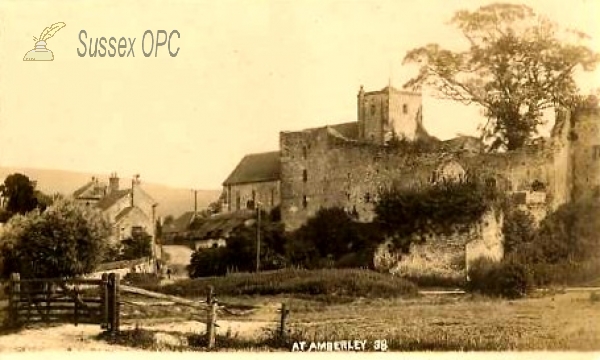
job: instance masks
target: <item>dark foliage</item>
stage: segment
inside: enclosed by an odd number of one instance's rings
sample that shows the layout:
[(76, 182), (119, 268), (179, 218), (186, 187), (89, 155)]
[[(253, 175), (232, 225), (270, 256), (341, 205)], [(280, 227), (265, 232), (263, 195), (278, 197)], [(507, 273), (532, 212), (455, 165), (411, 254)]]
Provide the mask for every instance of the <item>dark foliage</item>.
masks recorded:
[(376, 224), (359, 223), (350, 215), (341, 208), (321, 209), (301, 227), (291, 234), (286, 253), (292, 264), (308, 268), (361, 266), (362, 267), (371, 267), (373, 253), (376, 245), (384, 241)]
[(4, 182), (0, 187), (0, 193), (6, 200), (6, 211), (12, 214), (24, 214), (37, 208), (39, 204), (38, 195), (39, 197), (41, 193), (35, 191), (35, 182), (31, 181), (27, 176), (19, 173), (8, 175)]
[(536, 231), (535, 222), (531, 214), (528, 212), (517, 209), (513, 209), (505, 212), (502, 228), (502, 232), (504, 236), (504, 251), (508, 254), (515, 252), (517, 249), (522, 248), (526, 244), (532, 243), (535, 239)]
[(110, 232), (110, 225), (98, 211), (86, 208), (64, 200), (43, 213), (31, 212), (23, 216), (15, 216), (9, 221), (7, 230), (2, 233), (0, 240), (1, 247), (0, 260), (2, 260), (2, 276), (8, 276), (14, 272), (20, 273), (23, 278), (39, 277), (37, 278), (71, 277), (92, 272), (103, 258), (107, 247), (106, 242)]
[(433, 185), (428, 185), (406, 188), (392, 187), (382, 190), (375, 206), (376, 222), (386, 235), (390, 236), (397, 249), (407, 250), (410, 245), (412, 234), (429, 232), (446, 233), (456, 230), (465, 229), (473, 223), (479, 220), (484, 213), (497, 203), (500, 197), (495, 187), (486, 185), (478, 180), (468, 176), (463, 181), (442, 181)]
[[(191, 278), (199, 277), (223, 275), (229, 270), (242, 271), (254, 271), (256, 267), (257, 241), (257, 223), (251, 226), (235, 229), (228, 239), (226, 247), (217, 249), (198, 249), (193, 253), (191, 262), (188, 269)], [(285, 236), (282, 224), (271, 222), (265, 217), (266, 221), (261, 221), (260, 232), (261, 245), (260, 250), (260, 270), (270, 270), (279, 269), (287, 265), (285, 254)]]
[(513, 258), (500, 262), (496, 262), (483, 258), (474, 262), (469, 270), (469, 281), (467, 285), (468, 290), (490, 296), (496, 296), (508, 298), (517, 298), (526, 296), (533, 286), (534, 280), (532, 272), (528, 266)]
[(213, 276), (224, 276), (227, 272), (227, 264), (228, 252), (227, 248), (212, 248), (208, 249), (203, 249), (193, 252), (190, 263), (187, 267), (190, 278), (195, 278)]

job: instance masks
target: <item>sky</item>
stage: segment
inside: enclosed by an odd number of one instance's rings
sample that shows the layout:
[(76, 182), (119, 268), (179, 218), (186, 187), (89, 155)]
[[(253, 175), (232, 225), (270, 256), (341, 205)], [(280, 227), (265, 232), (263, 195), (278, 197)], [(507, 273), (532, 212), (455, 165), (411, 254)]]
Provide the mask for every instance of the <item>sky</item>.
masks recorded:
[[(434, 41), (450, 48), (460, 45), (460, 33), (447, 24), (455, 11), (462, 9), (474, 10), (490, 1), (409, 0), (389, 1), (191, 1), (131, 1), (3, 0), (0, 4), (0, 166), (35, 167), (107, 174), (116, 171), (122, 178), (140, 174), (142, 180), (195, 189), (218, 189), (243, 156), (249, 153), (278, 150), (280, 131), (296, 130), (356, 120), (356, 95), (361, 85), (368, 91), (381, 89), (390, 82), (398, 88), (415, 73), (416, 68), (403, 66), (402, 59), (408, 50)], [(423, 123), (432, 135), (445, 139), (461, 134), (476, 135), (477, 126), (482, 120), (480, 108), (465, 106), (424, 96)], [(521, 1), (565, 27), (573, 27), (592, 35), (590, 47), (600, 52), (600, 31), (596, 20), (600, 10), (600, 0), (573, 0), (566, 6), (564, 0)], [(101, 37), (134, 39), (134, 57), (80, 57), (77, 53), (85, 51), (80, 39), (81, 29), (87, 33), (86, 43)], [(22, 61), (44, 28), (58, 22), (67, 24), (46, 42), (54, 55), (54, 61)], [(146, 29), (156, 38), (158, 30), (179, 31), (171, 37), (171, 51), (179, 50), (176, 57), (171, 57), (165, 45), (146, 58), (142, 51), (142, 41)], [(579, 86), (585, 91), (600, 86), (600, 71), (578, 75)], [(150, 51), (151, 37), (147, 35), (145, 49)]]

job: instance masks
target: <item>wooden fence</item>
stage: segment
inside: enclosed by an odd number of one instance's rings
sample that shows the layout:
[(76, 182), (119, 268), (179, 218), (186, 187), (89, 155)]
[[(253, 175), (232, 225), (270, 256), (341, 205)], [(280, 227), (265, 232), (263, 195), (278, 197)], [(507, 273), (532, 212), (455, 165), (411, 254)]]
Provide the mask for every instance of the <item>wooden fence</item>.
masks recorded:
[(120, 323), (119, 308), (120, 293), (119, 288), (120, 280), (118, 274), (102, 274), (102, 279), (21, 279), (19, 274), (12, 274), (10, 280), (8, 288), (9, 304), (9, 322), (13, 326), (39, 322), (45, 323), (68, 322), (77, 324), (100, 324), (101, 328), (111, 332), (118, 332)]

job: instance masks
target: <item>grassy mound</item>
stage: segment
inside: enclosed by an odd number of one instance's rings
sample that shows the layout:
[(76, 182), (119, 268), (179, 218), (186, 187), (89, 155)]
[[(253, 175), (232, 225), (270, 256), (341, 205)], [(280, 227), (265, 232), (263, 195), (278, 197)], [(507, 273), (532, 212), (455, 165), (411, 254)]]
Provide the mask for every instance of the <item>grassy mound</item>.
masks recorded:
[(287, 269), (272, 272), (234, 274), (222, 277), (215, 277), (186, 280), (160, 287), (154, 286), (148, 289), (184, 297), (204, 297), (209, 286), (213, 286), (216, 294), (222, 296), (259, 295), (278, 295), (282, 294), (297, 295), (321, 295), (345, 297), (359, 297), (386, 298), (409, 295), (416, 295), (418, 290), (414, 284), (406, 280), (396, 277), (367, 270), (351, 269), (337, 269), (307, 270)]

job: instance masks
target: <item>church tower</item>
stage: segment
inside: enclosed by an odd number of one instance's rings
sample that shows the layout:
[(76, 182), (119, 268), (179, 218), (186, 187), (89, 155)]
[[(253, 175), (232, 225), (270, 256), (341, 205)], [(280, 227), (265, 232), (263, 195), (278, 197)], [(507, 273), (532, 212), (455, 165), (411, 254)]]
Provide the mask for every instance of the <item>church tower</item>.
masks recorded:
[(361, 85), (357, 98), (359, 137), (362, 141), (382, 145), (391, 139), (394, 133), (400, 138), (404, 138), (410, 140), (415, 140), (421, 123), (422, 97), (420, 93), (397, 90), (390, 85), (379, 91), (365, 92)]

